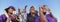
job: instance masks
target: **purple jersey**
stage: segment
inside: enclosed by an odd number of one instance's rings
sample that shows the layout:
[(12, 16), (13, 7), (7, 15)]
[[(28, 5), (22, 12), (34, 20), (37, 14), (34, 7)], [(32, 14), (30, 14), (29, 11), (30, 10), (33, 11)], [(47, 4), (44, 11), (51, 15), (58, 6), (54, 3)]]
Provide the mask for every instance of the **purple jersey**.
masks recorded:
[[(47, 22), (57, 22), (57, 21), (54, 17), (53, 19), (49, 13), (48, 15), (46, 15)], [(35, 20), (35, 22), (40, 22), (40, 17), (38, 16)]]
[[(0, 22), (6, 22), (7, 18), (5, 15), (6, 14), (2, 14), (0, 17)], [(10, 14), (9, 17), (10, 17), (12, 22), (14, 22), (14, 20)]]

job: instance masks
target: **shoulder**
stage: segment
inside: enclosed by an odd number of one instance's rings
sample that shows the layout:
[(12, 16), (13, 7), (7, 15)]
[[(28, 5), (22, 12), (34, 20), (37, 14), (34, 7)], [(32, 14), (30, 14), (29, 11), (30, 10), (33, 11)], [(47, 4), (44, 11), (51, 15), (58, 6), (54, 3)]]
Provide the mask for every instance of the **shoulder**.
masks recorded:
[(46, 16), (50, 16), (50, 14), (46, 14)]
[(0, 17), (1, 19), (2, 17), (2, 19), (6, 17), (5, 14), (2, 14)]
[(4, 17), (5, 15), (6, 14), (1, 14), (0, 18), (1, 17)]
[(36, 20), (41, 18), (39, 17), (41, 16), (38, 16), (37, 15)]
[(5, 15), (3, 13), (0, 17), (0, 21), (1, 20), (5, 18)]
[(40, 16), (37, 16), (35, 20), (35, 22), (40, 22)]

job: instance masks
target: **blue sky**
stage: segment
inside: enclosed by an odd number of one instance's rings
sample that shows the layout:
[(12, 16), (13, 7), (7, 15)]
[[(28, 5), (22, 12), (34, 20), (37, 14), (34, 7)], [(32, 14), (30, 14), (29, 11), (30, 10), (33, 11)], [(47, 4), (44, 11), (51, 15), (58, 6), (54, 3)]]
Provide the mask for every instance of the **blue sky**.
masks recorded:
[(53, 15), (57, 18), (58, 22), (60, 22), (59, 19), (60, 21), (60, 0), (0, 0), (0, 15), (3, 14), (4, 9), (10, 6), (14, 6), (16, 9), (16, 13), (18, 8), (18, 7), (23, 8), (26, 4), (28, 7), (27, 8), (27, 12), (29, 12), (29, 9), (32, 5), (35, 6), (36, 10), (40, 9), (39, 8), (39, 6), (44, 5), (48, 5), (48, 6), (52, 11)]

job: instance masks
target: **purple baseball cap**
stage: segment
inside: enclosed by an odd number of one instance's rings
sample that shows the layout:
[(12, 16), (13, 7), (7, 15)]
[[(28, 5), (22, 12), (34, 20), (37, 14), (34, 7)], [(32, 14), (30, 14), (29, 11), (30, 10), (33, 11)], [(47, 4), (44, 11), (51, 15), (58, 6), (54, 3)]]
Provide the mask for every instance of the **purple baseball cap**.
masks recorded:
[(12, 6), (10, 6), (4, 10), (8, 13), (8, 11), (11, 7), (15, 12), (15, 8)]
[(15, 11), (15, 8), (13, 6), (9, 6), (9, 7), (4, 10), (7, 10), (11, 8)]

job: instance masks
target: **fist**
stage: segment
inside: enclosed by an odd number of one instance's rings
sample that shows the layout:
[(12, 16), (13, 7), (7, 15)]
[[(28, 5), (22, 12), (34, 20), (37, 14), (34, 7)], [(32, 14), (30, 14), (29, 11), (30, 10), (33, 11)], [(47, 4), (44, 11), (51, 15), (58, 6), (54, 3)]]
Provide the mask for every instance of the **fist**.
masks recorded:
[(40, 12), (44, 11), (43, 10), (43, 8), (42, 10), (43, 6), (40, 6), (39, 9)]

